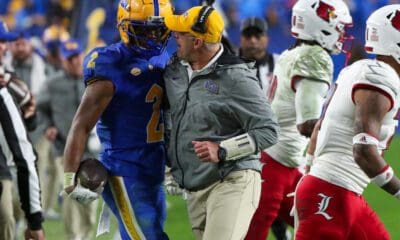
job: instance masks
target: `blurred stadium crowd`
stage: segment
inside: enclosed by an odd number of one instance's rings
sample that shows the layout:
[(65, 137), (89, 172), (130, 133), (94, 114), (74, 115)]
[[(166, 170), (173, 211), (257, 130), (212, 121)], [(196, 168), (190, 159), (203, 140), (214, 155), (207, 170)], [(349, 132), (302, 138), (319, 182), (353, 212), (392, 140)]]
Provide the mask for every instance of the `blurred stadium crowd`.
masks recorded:
[[(31, 35), (40, 37), (46, 27), (52, 24), (59, 24), (64, 26), (70, 31), (72, 36), (77, 37), (83, 42), (85, 40), (81, 32), (85, 29), (94, 28), (97, 24), (100, 29), (99, 38), (104, 40), (107, 44), (118, 39), (118, 35), (115, 29), (116, 22), (115, 15), (119, 0), (100, 0), (96, 1), (68, 0), (2, 0), (0, 3), (0, 18), (4, 20), (10, 28), (19, 31), (25, 31)], [(242, 19), (252, 16), (265, 18), (269, 24), (269, 34), (273, 40), (270, 45), (271, 50), (279, 52), (286, 48), (292, 40), (290, 36), (290, 22), (291, 8), (297, 0), (217, 0), (216, 2), (225, 14), (227, 22), (227, 30), (229, 37), (236, 46), (239, 42), (239, 26)], [(373, 10), (388, 4), (399, 3), (399, 0), (346, 0), (351, 10), (355, 26), (363, 26), (366, 18)], [(182, 1), (174, 0), (175, 13), (181, 13), (192, 6), (200, 4), (201, 0), (190, 0)], [(359, 40), (363, 38), (363, 27), (358, 27), (353, 29), (353, 33)], [(100, 7), (104, 12), (93, 15), (96, 8), (98, 11)], [(96, 21), (101, 23), (95, 24)], [(87, 17), (92, 16), (92, 19)]]
[[(0, 18), (4, 20), (10, 28), (41, 39), (44, 31), (47, 27), (53, 24), (65, 27), (69, 31), (71, 36), (78, 40), (88, 50), (100, 43), (108, 44), (120, 40), (116, 28), (116, 15), (118, 0), (91, 0), (87, 1), (79, 0), (1, 0), (0, 5)], [(291, 8), (297, 0), (216, 0), (217, 8), (223, 12), (226, 22), (226, 31), (233, 44), (238, 46), (240, 37), (240, 22), (247, 17), (254, 16), (265, 18), (269, 25), (268, 32), (271, 40), (269, 46), (270, 52), (281, 52), (294, 42), (290, 32), (290, 24)], [(349, 31), (358, 39), (354, 44), (358, 46), (365, 41), (363, 35), (365, 28), (364, 23), (367, 17), (373, 10), (388, 4), (399, 3), (399, 0), (345, 0), (350, 8), (355, 26)], [(200, 4), (203, 0), (188, 0), (182, 1), (174, 0), (175, 13), (181, 13), (186, 9)], [(343, 66), (344, 57), (337, 55), (334, 59), (335, 65), (335, 76)], [(170, 53), (174, 52), (174, 42), (172, 38), (168, 49)], [(42, 48), (38, 44), (37, 48), (39, 52)]]

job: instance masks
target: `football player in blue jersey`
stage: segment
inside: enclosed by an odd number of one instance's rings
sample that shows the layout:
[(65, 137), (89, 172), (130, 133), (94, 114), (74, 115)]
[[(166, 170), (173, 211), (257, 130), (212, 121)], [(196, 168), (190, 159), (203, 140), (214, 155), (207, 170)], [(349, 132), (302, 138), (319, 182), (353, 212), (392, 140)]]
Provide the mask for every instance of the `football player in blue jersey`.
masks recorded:
[(162, 72), (168, 61), (169, 57), (165, 50), (166, 44), (170, 34), (164, 24), (164, 17), (172, 14), (172, 7), (169, 0), (121, 0), (118, 7), (118, 27), (121, 38), (121, 42), (92, 50), (86, 57), (84, 61), (84, 82), (87, 87), (72, 124), (67, 140), (65, 151), (64, 176), (64, 190), (72, 198), (82, 203), (86, 203), (98, 197), (98, 193), (82, 187), (75, 179), (75, 174), (79, 166), (87, 139), (92, 128), (96, 125), (102, 148), (100, 159), (109, 172), (109, 177), (102, 194), (105, 201), (117, 218), (122, 239), (169, 239), (163, 230), (165, 219), (165, 195), (162, 184), (164, 177), (165, 151), (164, 146), (164, 129), (161, 106), (163, 94)]

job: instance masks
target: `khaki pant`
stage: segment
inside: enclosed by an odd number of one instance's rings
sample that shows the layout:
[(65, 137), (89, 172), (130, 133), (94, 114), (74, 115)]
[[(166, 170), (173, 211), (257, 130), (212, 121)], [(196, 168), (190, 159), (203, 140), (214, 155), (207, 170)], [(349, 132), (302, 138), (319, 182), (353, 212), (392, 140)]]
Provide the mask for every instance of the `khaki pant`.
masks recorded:
[(34, 147), (38, 154), (38, 170), (40, 181), (41, 187), (41, 191), (42, 207), (45, 212), (50, 209), (56, 209), (56, 205), (58, 196), (61, 190), (62, 178), (62, 172), (63, 172), (61, 159), (56, 159), (52, 156), (51, 151), (52, 143), (43, 135), (37, 142)]
[(83, 240), (92, 239), (93, 228), (95, 230), (96, 216), (96, 212), (98, 204), (98, 200), (95, 201), (88, 205), (83, 205), (68, 197), (64, 197), (63, 208), (64, 228), (67, 240)]
[(12, 176), (12, 191), (11, 189), (12, 195), (12, 204), (13, 210), (12, 208), (13, 213), (13, 217), (16, 224), (15, 227), (15, 238), (13, 239), (20, 239), (22, 235), (26, 225), (25, 214), (21, 207), (21, 203), (18, 186), (17, 181), (17, 171), (16, 167), (10, 167), (10, 171)]
[(188, 210), (193, 232), (197, 240), (240, 240), (245, 238), (252, 217), (258, 206), (261, 190), (261, 178), (259, 173), (253, 170), (243, 170), (232, 172), (225, 177), (224, 181), (216, 183), (200, 191), (188, 193), (187, 204)]
[(10, 239), (10, 240), (14, 239), (15, 227), (15, 222), (13, 210), (13, 198), (12, 200), (13, 193), (12, 195), (13, 184), (11, 180), (1, 180), (1, 183), (3, 187), (3, 190), (0, 199), (0, 239)]

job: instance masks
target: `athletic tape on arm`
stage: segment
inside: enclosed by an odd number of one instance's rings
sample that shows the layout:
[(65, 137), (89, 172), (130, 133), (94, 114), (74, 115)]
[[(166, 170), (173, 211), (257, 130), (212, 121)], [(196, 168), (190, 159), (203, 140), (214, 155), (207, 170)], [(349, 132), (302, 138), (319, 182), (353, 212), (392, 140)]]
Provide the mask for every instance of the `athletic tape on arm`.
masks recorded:
[(230, 160), (236, 160), (240, 158), (254, 154), (256, 149), (254, 141), (251, 136), (247, 133), (225, 140), (220, 143), (220, 146), (225, 149), (227, 154), (225, 160), (229, 161)]

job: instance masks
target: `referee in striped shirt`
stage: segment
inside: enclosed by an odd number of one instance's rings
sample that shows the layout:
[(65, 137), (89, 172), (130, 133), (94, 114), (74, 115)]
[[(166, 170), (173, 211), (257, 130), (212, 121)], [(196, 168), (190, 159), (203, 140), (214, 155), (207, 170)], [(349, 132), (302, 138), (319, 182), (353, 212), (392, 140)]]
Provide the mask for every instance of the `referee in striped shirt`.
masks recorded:
[[(0, 220), (0, 239), (14, 239), (15, 225), (12, 209), (12, 179), (10, 170), (7, 164), (8, 160), (13, 159), (17, 169), (18, 190), (22, 208), (25, 214), (28, 224), (28, 228), (25, 233), (25, 239), (29, 239), (40, 240), (44, 239), (44, 233), (42, 229), (42, 225), (43, 219), (40, 198), (40, 187), (35, 163), (37, 158), (32, 145), (27, 136), (27, 132), (20, 111), (6, 86), (5, 74), (0, 75), (0, 174)], [(4, 22), (0, 21), (0, 67), (2, 67), (2, 62), (7, 46), (7, 42), (15, 40), (16, 36), (8, 31)]]

